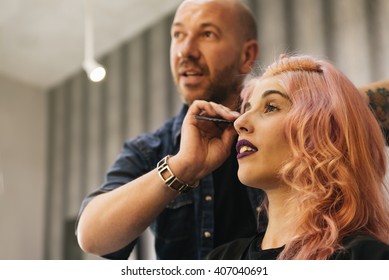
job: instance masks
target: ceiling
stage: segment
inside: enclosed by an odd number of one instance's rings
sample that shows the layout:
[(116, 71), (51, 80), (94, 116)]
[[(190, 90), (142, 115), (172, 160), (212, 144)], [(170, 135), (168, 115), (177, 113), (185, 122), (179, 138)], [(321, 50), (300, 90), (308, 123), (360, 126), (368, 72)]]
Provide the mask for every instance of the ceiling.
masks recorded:
[[(0, 0), (0, 75), (39, 88), (46, 89), (61, 82), (81, 68), (84, 50), (84, 28), (85, 0)], [(94, 49), (96, 57), (103, 55), (175, 9), (182, 0), (89, 0), (93, 7), (92, 11), (94, 27)]]

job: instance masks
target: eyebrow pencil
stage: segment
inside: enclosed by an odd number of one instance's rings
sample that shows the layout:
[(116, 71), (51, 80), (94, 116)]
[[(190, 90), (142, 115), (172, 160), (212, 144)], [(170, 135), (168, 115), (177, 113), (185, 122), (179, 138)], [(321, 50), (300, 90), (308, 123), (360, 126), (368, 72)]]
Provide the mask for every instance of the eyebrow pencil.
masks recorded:
[(201, 115), (195, 115), (195, 118), (199, 120), (205, 120), (214, 122), (223, 123), (231, 124), (235, 121), (232, 121), (220, 118), (210, 117), (205, 116)]

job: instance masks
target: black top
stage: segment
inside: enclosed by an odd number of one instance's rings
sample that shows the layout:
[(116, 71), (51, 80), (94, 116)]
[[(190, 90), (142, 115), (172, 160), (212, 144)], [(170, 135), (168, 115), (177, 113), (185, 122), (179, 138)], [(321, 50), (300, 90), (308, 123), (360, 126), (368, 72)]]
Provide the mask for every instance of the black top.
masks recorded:
[[(263, 235), (257, 235), (252, 238), (239, 239), (218, 247), (213, 250), (208, 254), (207, 259), (211, 259), (234, 260), (238, 259), (243, 260), (276, 260), (277, 256), (281, 253), (284, 248), (284, 246), (277, 248), (262, 250), (260, 245), (262, 241)], [(389, 260), (389, 246), (381, 241), (367, 234), (359, 234), (345, 238), (342, 243), (344, 247), (344, 250), (338, 250), (328, 259), (335, 260)]]

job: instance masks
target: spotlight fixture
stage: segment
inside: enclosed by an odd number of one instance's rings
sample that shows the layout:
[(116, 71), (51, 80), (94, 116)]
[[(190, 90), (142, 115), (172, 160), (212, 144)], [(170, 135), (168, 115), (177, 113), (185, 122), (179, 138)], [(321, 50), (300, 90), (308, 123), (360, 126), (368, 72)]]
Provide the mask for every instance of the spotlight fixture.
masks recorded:
[(94, 57), (94, 42), (93, 18), (92, 5), (91, 0), (84, 0), (85, 6), (85, 29), (84, 40), (85, 38), (84, 45), (84, 60), (82, 65), (87, 74), (89, 79), (94, 82), (99, 82), (104, 79), (105, 75), (106, 75), (106, 71), (103, 66), (96, 61)]
[(87, 74), (90, 80), (94, 82), (99, 82), (103, 80), (106, 74), (106, 70), (105, 69), (102, 65), (98, 63), (94, 60), (84, 60), (83, 65), (83, 67)]

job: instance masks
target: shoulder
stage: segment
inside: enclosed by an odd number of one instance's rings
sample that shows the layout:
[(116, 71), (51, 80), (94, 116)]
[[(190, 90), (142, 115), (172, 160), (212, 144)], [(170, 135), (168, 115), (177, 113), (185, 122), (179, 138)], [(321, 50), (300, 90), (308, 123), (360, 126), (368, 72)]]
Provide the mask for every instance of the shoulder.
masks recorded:
[(342, 242), (344, 249), (337, 251), (334, 255), (332, 259), (338, 259), (361, 260), (389, 260), (389, 245), (368, 234), (359, 234), (345, 238)]
[(128, 143), (135, 142), (140, 142), (146, 140), (155, 140), (168, 137), (168, 136), (173, 137), (174, 141), (180, 135), (182, 124), (188, 110), (188, 106), (184, 104), (183, 104), (179, 112), (174, 116), (167, 120), (158, 128), (153, 132), (140, 134), (139, 136), (127, 142)]
[(122, 152), (134, 152), (139, 151), (140, 153), (147, 154), (151, 152), (160, 150), (162, 154), (163, 153), (167, 153), (160, 147), (164, 146), (169, 147), (173, 146), (172, 142), (176, 142), (176, 139), (179, 135), (181, 127), (176, 124), (178, 123), (183, 123), (178, 120), (182, 117), (178, 116), (175, 116), (164, 123), (158, 128), (154, 131), (140, 134), (128, 140), (124, 144)]
[(235, 240), (220, 246), (214, 249), (207, 255), (206, 259), (212, 260), (233, 260), (242, 259), (242, 258), (249, 247), (254, 238), (242, 238)]

